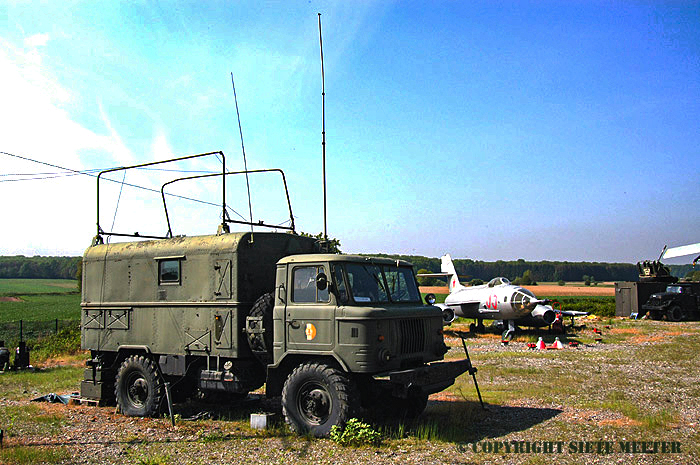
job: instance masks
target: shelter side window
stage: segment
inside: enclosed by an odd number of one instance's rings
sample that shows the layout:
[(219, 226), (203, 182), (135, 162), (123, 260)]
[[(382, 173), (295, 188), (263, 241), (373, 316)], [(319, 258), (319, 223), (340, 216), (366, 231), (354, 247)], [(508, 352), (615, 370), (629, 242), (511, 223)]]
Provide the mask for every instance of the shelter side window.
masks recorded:
[(329, 296), (328, 287), (322, 290), (318, 289), (316, 282), (317, 275), (320, 273), (325, 273), (323, 266), (307, 266), (295, 268), (293, 272), (293, 289), (292, 300), (296, 303), (306, 303), (329, 302)]
[(165, 260), (161, 260), (158, 262), (159, 270), (159, 284), (181, 284), (181, 259), (167, 259)]

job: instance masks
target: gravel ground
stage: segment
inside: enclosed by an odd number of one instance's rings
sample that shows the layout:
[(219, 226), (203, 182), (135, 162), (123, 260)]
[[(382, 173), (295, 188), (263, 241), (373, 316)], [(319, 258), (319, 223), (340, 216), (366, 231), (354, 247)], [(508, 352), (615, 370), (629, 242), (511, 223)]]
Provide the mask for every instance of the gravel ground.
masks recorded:
[[(203, 408), (213, 413), (211, 420), (179, 421), (174, 428), (167, 419), (131, 418), (115, 413), (114, 407), (97, 407), (77, 405), (39, 404), (43, 416), (62, 417), (61, 426), (51, 434), (41, 433), (5, 437), (4, 447), (62, 448), (67, 456), (59, 463), (82, 464), (119, 464), (123, 463), (168, 464), (278, 463), (291, 464), (319, 463), (496, 464), (578, 463), (597, 464), (627, 463), (640, 464), (700, 464), (698, 425), (700, 421), (699, 359), (685, 354), (686, 344), (696, 349), (700, 323), (685, 323), (673, 326), (673, 333), (663, 322), (643, 322), (645, 333), (631, 332), (625, 341), (606, 344), (590, 344), (577, 349), (540, 352), (528, 350), (524, 341), (502, 346), (498, 337), (487, 336), (468, 340), (471, 355), (480, 372), (477, 376), (485, 396), (495, 398), (500, 389), (511, 390), (505, 400), (490, 404), (486, 412), (479, 410), (470, 379), (461, 381), (462, 391), (455, 389), (431, 396), (423, 421), (432, 424), (452, 423), (465, 430), (429, 437), (414, 432), (400, 439), (388, 439), (379, 447), (343, 448), (328, 440), (310, 439), (287, 434), (278, 428), (269, 432), (254, 431), (247, 426), (247, 414), (256, 411), (279, 411), (279, 403), (253, 399), (236, 408), (220, 409), (193, 403), (178, 406), (178, 412), (185, 417)], [(640, 400), (632, 405), (644, 413), (658, 415), (666, 409), (673, 413), (665, 423), (650, 426), (641, 419), (626, 415), (613, 403), (603, 406), (600, 401), (612, 399), (609, 393), (622, 386), (626, 397)], [(622, 453), (619, 442), (636, 441), (641, 452), (641, 441), (652, 441), (680, 444), (681, 453)], [(666, 360), (656, 352), (673, 341), (677, 343), (679, 359)], [(523, 396), (518, 396), (520, 381), (544, 383), (545, 391), (522, 390)], [(559, 372), (568, 381), (588, 372), (595, 373), (573, 384), (561, 385), (550, 374)], [(0, 400), (0, 407), (20, 408), (29, 405), (29, 401)], [(561, 446), (561, 453), (527, 452), (525, 447), (547, 447), (550, 443), (554, 450)], [(460, 339), (450, 339), (450, 357), (457, 357), (462, 351)], [(509, 448), (522, 447), (523, 453), (505, 452), (506, 443)], [(507, 368), (523, 370), (523, 376), (509, 372)], [(497, 446), (504, 450), (498, 453), (491, 452)], [(608, 441), (611, 453), (604, 451)], [(544, 391), (548, 395), (532, 395)]]

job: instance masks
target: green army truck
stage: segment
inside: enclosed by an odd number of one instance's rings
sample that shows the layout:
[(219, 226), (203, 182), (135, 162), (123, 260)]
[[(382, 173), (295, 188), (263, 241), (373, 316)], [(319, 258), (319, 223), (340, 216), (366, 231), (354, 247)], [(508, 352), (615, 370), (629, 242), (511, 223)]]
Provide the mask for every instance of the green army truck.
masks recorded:
[(197, 394), (227, 393), (234, 399), (265, 385), (267, 396), (281, 396), (284, 417), (294, 430), (326, 436), (332, 425), (342, 424), (365, 407), (379, 406), (414, 416), (424, 411), (428, 395), (450, 386), (467, 368), (466, 361), (440, 362), (447, 350), (443, 340), (441, 311), (437, 307), (422, 304), (412, 266), (404, 261), (348, 255), (314, 253), (315, 240), (288, 233), (233, 233), (217, 235), (95, 245), (86, 250), (83, 260), (82, 347), (92, 352), (80, 390), (83, 397), (116, 403), (123, 414), (139, 416), (155, 415), (162, 409), (167, 381), (175, 397), (181, 399)]
[[(443, 319), (440, 308), (422, 303), (412, 265), (404, 261), (320, 252), (319, 240), (294, 233), (294, 218), (289, 204), (290, 225), (288, 232), (228, 232), (228, 223), (242, 223), (229, 219), (223, 193), (221, 225), (216, 236), (173, 236), (163, 188), (176, 181), (213, 176), (209, 174), (171, 180), (160, 187), (169, 231), (164, 238), (102, 231), (99, 219), (99, 179), (104, 173), (206, 156), (212, 153), (103, 171), (98, 177), (98, 206), (97, 235), (83, 258), (81, 318), (81, 346), (91, 353), (81, 386), (81, 396), (117, 406), (125, 415), (150, 416), (160, 413), (169, 392), (176, 401), (198, 396), (236, 401), (264, 385), (267, 397), (281, 397), (284, 418), (296, 432), (326, 436), (333, 425), (342, 425), (364, 407), (416, 417), (425, 409), (428, 395), (450, 386), (459, 375), (472, 368), (467, 360), (441, 361), (447, 351), (442, 332)], [(132, 242), (104, 243), (104, 235), (138, 237)], [(223, 152), (215, 153), (222, 161), (221, 179), (233, 173), (226, 172)]]

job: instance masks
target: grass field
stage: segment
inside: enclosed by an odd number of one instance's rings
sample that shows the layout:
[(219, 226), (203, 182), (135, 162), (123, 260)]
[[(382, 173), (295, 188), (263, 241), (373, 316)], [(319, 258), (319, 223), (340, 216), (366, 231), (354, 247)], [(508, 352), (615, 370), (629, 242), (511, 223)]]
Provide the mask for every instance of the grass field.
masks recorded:
[(47, 321), (56, 319), (63, 320), (80, 320), (80, 304), (81, 296), (78, 294), (61, 294), (59, 295), (20, 295), (21, 301), (0, 302), (0, 323), (19, 320), (30, 321)]
[[(419, 464), (582, 464), (696, 464), (700, 462), (700, 391), (697, 386), (700, 379), (700, 322), (676, 323), (631, 320), (615, 319), (585, 320), (561, 339), (580, 341), (579, 348), (556, 351), (529, 351), (524, 342), (541, 336), (550, 344), (555, 337), (545, 331), (530, 331), (503, 347), (495, 333), (469, 337), (467, 343), (487, 410), (481, 410), (472, 378), (464, 373), (448, 390), (432, 395), (424, 415), (416, 422), (373, 421), (373, 426), (384, 435), (381, 446), (342, 447), (328, 439), (314, 439), (290, 434), (282, 424), (263, 432), (249, 427), (249, 413), (279, 409), (279, 404), (253, 399), (242, 405), (207, 405), (190, 402), (175, 405), (176, 427), (172, 427), (167, 419), (136, 419), (116, 414), (113, 407), (66, 406), (29, 403), (29, 399), (49, 392), (68, 393), (78, 389), (82, 370), (74, 357), (67, 366), (56, 366), (52, 360), (44, 372), (0, 374), (0, 428), (5, 428), (5, 447), (0, 452), (0, 463), (97, 463), (200, 464), (231, 463)], [(565, 445), (561, 453), (495, 453), (486, 451), (487, 445), (524, 443), (537, 444), (560, 441)], [(645, 441), (678, 445), (680, 452), (625, 452), (620, 444)], [(449, 360), (465, 356), (456, 332), (466, 329), (466, 325), (455, 324), (445, 330)], [(594, 444), (600, 441), (612, 444), (610, 454), (577, 448), (587, 441)], [(211, 418), (187, 422), (183, 419), (203, 409), (211, 414)], [(594, 344), (592, 326), (602, 330), (604, 343)]]
[(78, 293), (77, 280), (59, 279), (0, 279), (0, 296), (10, 296), (55, 293)]
[[(4, 341), (10, 347), (16, 346), (20, 339), (20, 333), (32, 351), (31, 361), (40, 360), (56, 353), (55, 342), (43, 341), (48, 335), (55, 335), (59, 330), (58, 346), (75, 348), (79, 343), (80, 302), (81, 296), (77, 292), (75, 280), (42, 280), (20, 279), (1, 279), (0, 284), (0, 341)], [(63, 330), (70, 331), (69, 335), (59, 333)]]

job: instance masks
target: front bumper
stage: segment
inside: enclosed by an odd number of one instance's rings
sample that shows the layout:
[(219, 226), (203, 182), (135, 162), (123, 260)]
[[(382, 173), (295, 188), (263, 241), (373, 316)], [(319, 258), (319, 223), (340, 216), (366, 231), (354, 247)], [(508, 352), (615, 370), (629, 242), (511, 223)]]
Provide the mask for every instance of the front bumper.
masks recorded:
[(472, 372), (476, 371), (467, 359), (454, 361), (444, 362), (435, 362), (421, 367), (389, 373), (389, 382), (402, 390), (406, 392), (410, 390), (419, 390), (425, 394), (430, 394), (441, 391), (453, 384), (458, 376), (468, 371)]

